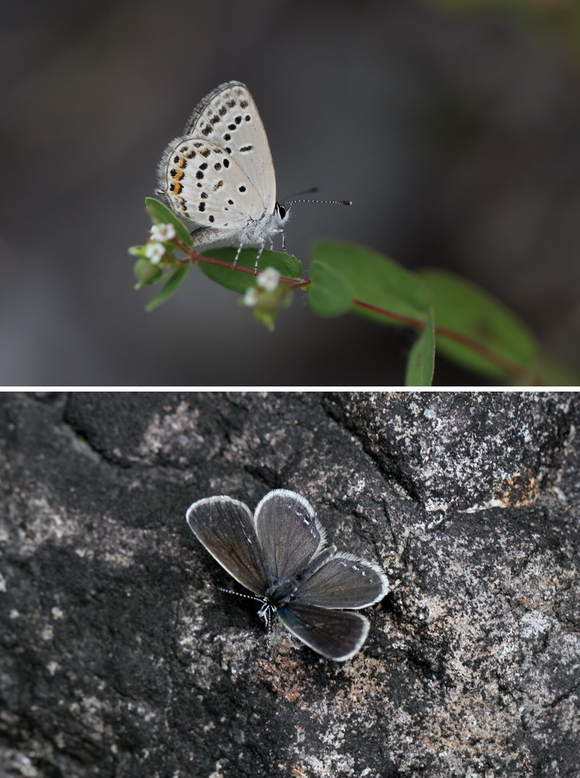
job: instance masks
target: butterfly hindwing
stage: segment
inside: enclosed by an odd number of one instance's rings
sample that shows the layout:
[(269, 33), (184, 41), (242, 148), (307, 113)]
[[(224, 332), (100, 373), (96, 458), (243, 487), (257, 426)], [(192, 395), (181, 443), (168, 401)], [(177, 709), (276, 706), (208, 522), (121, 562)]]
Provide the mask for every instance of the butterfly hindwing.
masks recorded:
[(369, 630), (369, 623), (367, 618), (360, 614), (350, 611), (330, 610), (294, 601), (276, 611), (279, 617), (289, 631), (313, 649), (325, 657), (338, 661), (344, 661), (356, 654), (365, 641)]
[(387, 577), (379, 567), (372, 563), (345, 552), (334, 553), (329, 560), (325, 562), (308, 578), (299, 584), (296, 594), (301, 603), (332, 609), (349, 608), (354, 609), (366, 607), (380, 601), (389, 590)]
[(160, 165), (160, 185), (170, 199), (173, 209), (185, 218), (200, 226), (218, 228), (224, 233), (234, 234), (244, 227), (249, 219), (259, 219), (263, 211), (261, 198), (245, 173), (230, 155), (217, 144), (195, 137), (184, 137), (175, 141), (168, 149)]

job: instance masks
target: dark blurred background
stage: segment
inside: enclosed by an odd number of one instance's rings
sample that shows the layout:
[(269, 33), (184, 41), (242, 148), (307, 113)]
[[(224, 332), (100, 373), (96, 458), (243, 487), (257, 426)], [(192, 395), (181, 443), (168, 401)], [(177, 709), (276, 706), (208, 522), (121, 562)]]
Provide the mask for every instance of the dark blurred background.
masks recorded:
[[(309, 311), (301, 294), (280, 316), (275, 334), (268, 333), (236, 299), (193, 269), (177, 296), (150, 315), (143, 309), (153, 290), (135, 291), (128, 246), (145, 242), (150, 223), (142, 201), (155, 190), (156, 164), (167, 143), (179, 133), (197, 102), (218, 84), (231, 78), (247, 83), (259, 107), (275, 161), (279, 198), (318, 184), (321, 197), (353, 199), (354, 206), (296, 205), (286, 232), (287, 247), (307, 265), (310, 243), (325, 236), (361, 243), (385, 252), (409, 268), (432, 264), (456, 271), (490, 291), (527, 322), (548, 352), (580, 369), (580, 13), (574, 0), (528, 0), (441, 2), (259, 0), (198, 2), (194, 0), (23, 0), (4, 4), (1, 39), (3, 205), (0, 216), (0, 384), (82, 385), (400, 385), (413, 335), (350, 316), (320, 320)], [(436, 384), (474, 385), (482, 379), (439, 360)]]

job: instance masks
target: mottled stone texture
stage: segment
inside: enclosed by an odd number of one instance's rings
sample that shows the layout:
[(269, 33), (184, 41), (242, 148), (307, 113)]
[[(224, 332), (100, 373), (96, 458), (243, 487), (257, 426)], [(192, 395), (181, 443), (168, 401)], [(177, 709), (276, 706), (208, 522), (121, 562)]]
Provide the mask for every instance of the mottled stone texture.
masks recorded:
[[(213, 393), (0, 395), (1, 512), (0, 517), (0, 776), (10, 778), (199, 778), (465, 776), (579, 776), (580, 611), (578, 558), (580, 489), (579, 394), (499, 393)], [(296, 490), (311, 500), (336, 545), (381, 563), (395, 587), (382, 602), (367, 611), (372, 625), (368, 642), (354, 659), (341, 664), (322, 659), (289, 636), (266, 635), (254, 602), (222, 593), (216, 587), (232, 587), (232, 580), (194, 539), (183, 516), (190, 502), (212, 494), (228, 494), (254, 505), (268, 490), (280, 487)]]

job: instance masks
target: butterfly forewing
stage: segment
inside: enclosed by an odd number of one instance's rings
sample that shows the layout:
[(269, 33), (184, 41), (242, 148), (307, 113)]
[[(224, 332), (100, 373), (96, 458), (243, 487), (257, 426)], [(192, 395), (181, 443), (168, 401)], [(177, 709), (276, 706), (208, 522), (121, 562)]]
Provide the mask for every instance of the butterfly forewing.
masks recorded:
[(231, 155), (255, 188), (263, 203), (263, 212), (269, 214), (273, 213), (276, 199), (276, 188), (274, 168), (266, 134), (255, 103), (246, 86), (240, 82), (232, 81), (220, 85), (202, 100), (187, 123), (184, 136), (196, 136), (220, 145), (225, 151)]
[(256, 508), (255, 523), (258, 540), (263, 556), (265, 567), (270, 573), (272, 579), (271, 583), (277, 583), (295, 576), (305, 570), (313, 556), (318, 553), (324, 544), (325, 533), (309, 503), (302, 496), (287, 490), (274, 490), (265, 496)]
[(221, 565), (240, 583), (258, 595), (263, 596), (268, 588), (264, 566), (257, 539), (252, 515), (247, 506), (226, 496), (218, 496), (200, 500), (192, 504), (186, 514), (187, 521), (191, 529), (199, 540)]
[(361, 647), (366, 639), (369, 628), (369, 621), (361, 614), (350, 611), (329, 610), (306, 604), (293, 601), (278, 610), (278, 615), (288, 630), (313, 649), (324, 656), (337, 661), (343, 661), (353, 656)]
[(338, 553), (316, 570), (314, 574), (300, 584), (295, 595), (302, 603), (330, 609), (351, 608), (362, 608), (380, 601), (390, 589), (386, 575), (374, 564), (347, 553)]

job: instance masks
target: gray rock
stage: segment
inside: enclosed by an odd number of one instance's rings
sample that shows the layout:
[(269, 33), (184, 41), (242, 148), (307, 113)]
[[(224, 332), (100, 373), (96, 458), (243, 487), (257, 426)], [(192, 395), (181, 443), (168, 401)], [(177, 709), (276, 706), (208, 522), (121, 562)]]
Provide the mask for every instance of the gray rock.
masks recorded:
[[(0, 775), (10, 778), (119, 777), (197, 778), (287, 776), (390, 778), (396, 776), (579, 776), (580, 605), (578, 560), (580, 484), (579, 395), (575, 393), (253, 393), (97, 393), (0, 395)], [(281, 487), (299, 491), (313, 504), (335, 545), (380, 563), (391, 579), (393, 592), (367, 612), (372, 630), (360, 654), (344, 664), (324, 660), (283, 632), (268, 636), (256, 614), (256, 603), (220, 592), (217, 587), (240, 589), (192, 536), (183, 517), (189, 503), (212, 494), (229, 494), (254, 506), (267, 491)]]

